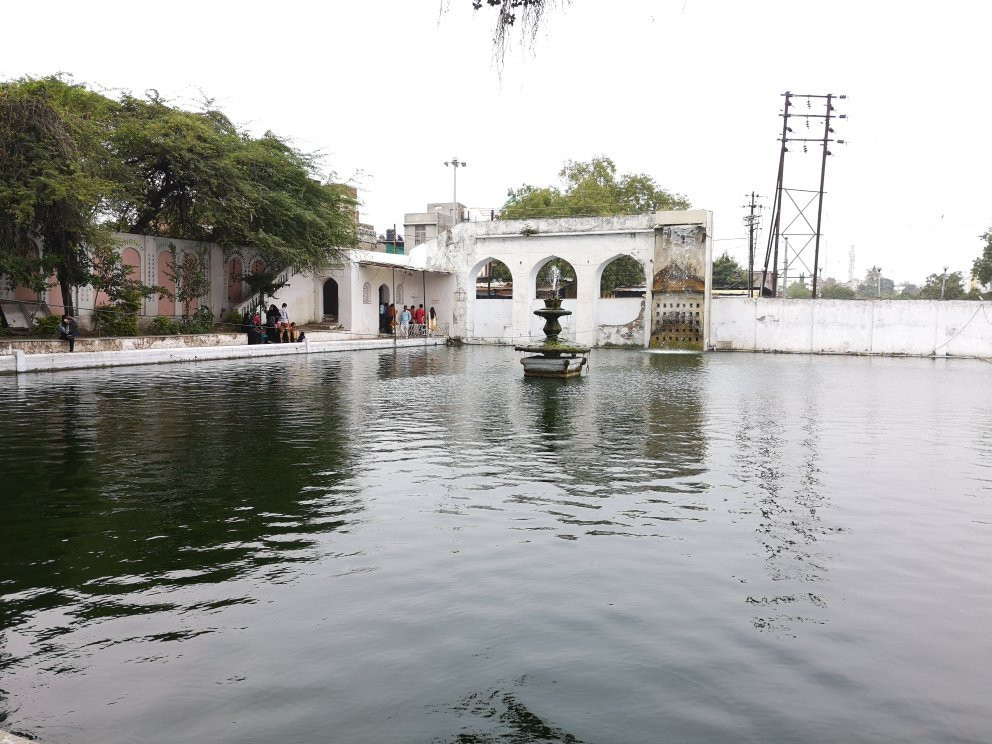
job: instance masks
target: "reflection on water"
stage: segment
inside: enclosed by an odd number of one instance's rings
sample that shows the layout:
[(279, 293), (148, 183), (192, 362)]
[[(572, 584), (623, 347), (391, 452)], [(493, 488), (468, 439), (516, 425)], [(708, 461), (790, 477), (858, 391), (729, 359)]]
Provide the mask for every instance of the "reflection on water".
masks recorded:
[(992, 556), (992, 437), (988, 366), (977, 362), (595, 352), (589, 377), (563, 381), (524, 378), (510, 349), (474, 348), (365, 353), (21, 377), (0, 390), (4, 519), (0, 529), (0, 725), (56, 743), (170, 739), (224, 742), (276, 736), (286, 740), (479, 742), (657, 741), (661, 730), (673, 741), (980, 741), (992, 723), (985, 701), (984, 629), (992, 622), (992, 589), (982, 567)]

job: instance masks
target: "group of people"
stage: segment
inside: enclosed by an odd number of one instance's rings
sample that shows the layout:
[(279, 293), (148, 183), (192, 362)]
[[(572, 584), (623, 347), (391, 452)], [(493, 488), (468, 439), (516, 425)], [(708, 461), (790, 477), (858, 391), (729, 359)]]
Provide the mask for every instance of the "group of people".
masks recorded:
[(412, 305), (408, 306), (404, 305), (402, 311), (397, 312), (395, 304), (380, 303), (379, 312), (379, 329), (381, 333), (396, 334), (402, 337), (417, 336), (424, 336), (437, 331), (437, 315), (433, 306), (426, 312), (423, 303), (416, 307)]
[(286, 343), (301, 342), (305, 341), (305, 332), (297, 332), (295, 322), (290, 322), (287, 304), (283, 303), (280, 310), (274, 303), (265, 311), (265, 319), (263, 327), (261, 313), (261, 306), (252, 314), (246, 309), (242, 317), (242, 330), (248, 334), (248, 344)]

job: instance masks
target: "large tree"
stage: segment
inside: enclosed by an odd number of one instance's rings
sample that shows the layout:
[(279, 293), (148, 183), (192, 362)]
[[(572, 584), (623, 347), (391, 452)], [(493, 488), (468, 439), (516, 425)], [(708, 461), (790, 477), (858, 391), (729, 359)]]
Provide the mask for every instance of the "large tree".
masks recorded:
[(285, 268), (315, 271), (340, 263), (356, 241), (355, 194), (348, 187), (320, 182), (318, 155), (300, 151), (272, 133), (257, 138), (237, 129), (219, 110), (184, 111), (153, 94), (144, 100), (126, 94), (116, 101), (58, 77), (0, 83), (0, 271), (17, 284), (42, 289), (52, 272), (57, 278), (66, 308), (72, 309), (72, 289), (93, 281), (92, 251), (111, 240), (111, 229), (245, 247), (259, 251), (271, 285)]
[(690, 205), (685, 197), (671, 192), (658, 185), (653, 178), (645, 174), (621, 174), (618, 178), (616, 165), (609, 157), (601, 156), (586, 162), (568, 161), (558, 173), (562, 185), (540, 187), (525, 185), (508, 191), (508, 198), (501, 211), (501, 219), (611, 215), (620, 214), (636, 214), (668, 209), (688, 209)]
[(57, 278), (66, 312), (73, 312), (72, 289), (89, 282), (90, 270), (87, 247), (108, 243), (110, 231), (99, 222), (111, 208), (121, 185), (116, 161), (108, 144), (114, 121), (116, 104), (107, 98), (58, 76), (35, 80), (28, 78), (0, 83), (0, 271), (15, 283), (42, 291), (52, 273)]
[(339, 184), (323, 184), (318, 178), (319, 156), (297, 150), (271, 132), (257, 139), (239, 131), (220, 111), (189, 112), (172, 107), (155, 96), (146, 101), (127, 96), (122, 103), (124, 114), (114, 134), (114, 144), (133, 177), (128, 201), (120, 211), (117, 226), (122, 230), (218, 243), (224, 246), (243, 246), (257, 249), (273, 273), (290, 266), (303, 270), (317, 271), (344, 260), (344, 250), (357, 244), (354, 193)]

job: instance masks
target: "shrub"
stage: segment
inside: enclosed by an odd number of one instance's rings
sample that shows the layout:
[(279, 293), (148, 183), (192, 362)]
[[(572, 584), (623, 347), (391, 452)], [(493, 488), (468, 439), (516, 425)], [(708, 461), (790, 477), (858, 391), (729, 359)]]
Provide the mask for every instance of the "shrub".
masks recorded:
[(57, 334), (57, 330), (61, 322), (61, 316), (51, 315), (53, 316), (35, 317), (33, 326), (30, 330), (30, 335), (40, 337), (55, 337)]
[(99, 336), (134, 336), (139, 334), (137, 308), (127, 303), (97, 307), (94, 312), (94, 327)]
[(199, 308), (190, 316), (182, 318), (180, 332), (189, 334), (208, 333), (212, 331), (214, 323), (214, 319), (211, 310), (204, 306)]
[(178, 335), (182, 330), (180, 324), (173, 318), (166, 316), (157, 316), (151, 321), (148, 331), (151, 335)]
[(225, 330), (238, 330), (242, 323), (242, 314), (234, 310), (228, 310), (223, 315), (221, 322), (226, 325)]

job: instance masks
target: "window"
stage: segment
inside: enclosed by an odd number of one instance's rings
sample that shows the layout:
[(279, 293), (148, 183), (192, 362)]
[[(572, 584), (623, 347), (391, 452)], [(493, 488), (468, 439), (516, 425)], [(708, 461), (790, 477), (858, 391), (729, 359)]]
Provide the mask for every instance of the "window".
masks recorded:
[(414, 225), (414, 242), (415, 246), (419, 245), (427, 241), (426, 230), (427, 225)]

